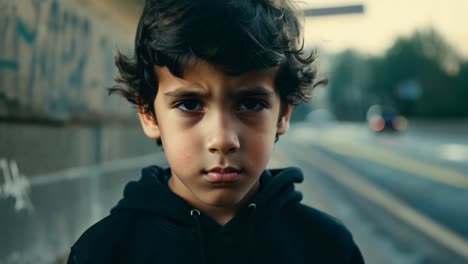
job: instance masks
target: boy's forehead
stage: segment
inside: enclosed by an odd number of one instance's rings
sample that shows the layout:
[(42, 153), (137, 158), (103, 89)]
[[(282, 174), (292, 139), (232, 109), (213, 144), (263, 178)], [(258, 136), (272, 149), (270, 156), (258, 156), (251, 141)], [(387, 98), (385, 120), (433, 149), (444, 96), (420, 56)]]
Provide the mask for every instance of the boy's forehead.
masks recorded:
[(274, 67), (249, 71), (244, 73), (233, 75), (228, 73), (218, 66), (202, 60), (197, 60), (196, 62), (189, 65), (183, 71), (182, 76), (176, 76), (165, 66), (154, 66), (154, 72), (159, 84), (171, 81), (174, 82), (180, 82), (181, 84), (197, 84), (205, 82), (214, 82), (231, 83), (234, 85), (242, 84), (247, 85), (252, 85), (254, 84), (261, 85), (273, 88), (278, 67)]

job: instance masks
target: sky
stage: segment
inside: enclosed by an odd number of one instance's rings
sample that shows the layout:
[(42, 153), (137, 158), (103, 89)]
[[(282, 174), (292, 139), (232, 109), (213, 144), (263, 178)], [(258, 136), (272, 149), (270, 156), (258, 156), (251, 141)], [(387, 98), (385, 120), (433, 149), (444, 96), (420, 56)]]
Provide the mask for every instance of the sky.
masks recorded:
[(304, 7), (314, 7), (337, 6), (349, 4), (364, 4), (364, 14), (306, 18), (304, 36), (307, 45), (317, 46), (321, 49), (331, 52), (338, 52), (345, 49), (350, 48), (374, 55), (379, 55), (391, 46), (397, 36), (409, 36), (417, 29), (434, 28), (456, 51), (462, 57), (468, 60), (468, 0), (357, 0), (353, 1), (343, 0), (302, 0)]

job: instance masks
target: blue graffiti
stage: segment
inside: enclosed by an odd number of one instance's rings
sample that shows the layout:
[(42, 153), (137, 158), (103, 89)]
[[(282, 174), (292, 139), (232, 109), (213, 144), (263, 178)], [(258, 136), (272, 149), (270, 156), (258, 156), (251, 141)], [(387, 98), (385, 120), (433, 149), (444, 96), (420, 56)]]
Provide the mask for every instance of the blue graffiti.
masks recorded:
[[(0, 69), (5, 68), (3, 69), (8, 69), (17, 70), (18, 66), (17, 62), (14, 60), (2, 59), (2, 56), (0, 56)], [(5, 36), (8, 27), (10, 22), (10, 17), (7, 16), (6, 15), (0, 23), (0, 36)], [(0, 52), (4, 51), (5, 50), (6, 38), (2, 38), (1, 40), (0, 38)]]
[[(10, 99), (18, 101), (23, 107), (33, 113), (35, 109), (39, 109), (49, 116), (58, 115), (66, 115), (78, 112), (87, 112), (91, 101), (98, 102), (101, 111), (107, 111), (102, 103), (105, 93), (94, 93), (87, 91), (99, 85), (111, 84), (113, 77), (112, 35), (103, 30), (98, 32), (94, 30), (96, 24), (88, 17), (79, 12), (74, 11), (70, 6), (56, 0), (31, 0), (27, 3), (34, 14), (24, 13), (24, 8), (19, 8), (15, 2), (10, 3), (10, 11), (0, 19), (0, 33), (2, 37), (0, 41), (0, 94), (9, 95)], [(102, 57), (95, 58), (91, 51), (96, 48), (103, 51), (95, 53)], [(100, 60), (104, 61), (96, 66), (93, 62)]]
[(0, 68), (8, 69), (17, 70), (18, 66), (17, 62), (13, 60), (0, 60)]
[(18, 36), (22, 37), (26, 42), (30, 44), (33, 43), (36, 37), (37, 31), (32, 31), (28, 30), (27, 26), (25, 25), (23, 21), (19, 20), (17, 20), (17, 25), (16, 29), (17, 35)]

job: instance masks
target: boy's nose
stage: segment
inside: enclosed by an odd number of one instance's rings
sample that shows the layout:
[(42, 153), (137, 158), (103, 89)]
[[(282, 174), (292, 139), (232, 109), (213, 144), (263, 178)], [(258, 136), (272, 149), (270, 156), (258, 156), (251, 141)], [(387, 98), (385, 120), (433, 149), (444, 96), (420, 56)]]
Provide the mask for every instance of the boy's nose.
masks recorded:
[(219, 116), (214, 118), (212, 123), (206, 128), (210, 131), (208, 139), (208, 150), (212, 153), (225, 154), (232, 153), (238, 150), (240, 146), (239, 139), (232, 120), (228, 117), (224, 116)]

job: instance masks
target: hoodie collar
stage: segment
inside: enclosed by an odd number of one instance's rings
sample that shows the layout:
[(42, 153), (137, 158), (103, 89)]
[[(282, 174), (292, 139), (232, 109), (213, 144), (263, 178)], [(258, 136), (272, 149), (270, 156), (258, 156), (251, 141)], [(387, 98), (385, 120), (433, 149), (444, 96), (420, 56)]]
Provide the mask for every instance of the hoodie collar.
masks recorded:
[[(194, 208), (184, 200), (170, 190), (167, 184), (171, 174), (169, 168), (165, 169), (155, 166), (151, 166), (143, 169), (141, 178), (137, 181), (133, 181), (127, 184), (124, 190), (124, 197), (119, 202), (111, 211), (112, 214), (119, 210), (127, 210), (144, 211), (163, 216), (177, 223), (188, 225), (194, 224), (190, 211)], [(291, 167), (292, 168), (265, 170), (260, 177), (260, 188), (248, 204), (252, 203), (256, 204), (255, 219), (258, 220), (291, 203), (297, 203), (302, 199), (302, 195), (294, 189), (294, 183), (300, 183), (303, 179), (302, 173), (299, 169)], [(200, 219), (206, 228), (210, 229), (220, 225), (204, 214), (200, 214)], [(246, 208), (242, 208), (234, 218), (223, 227), (227, 227), (235, 223), (241, 215), (250, 214), (246, 205)]]

